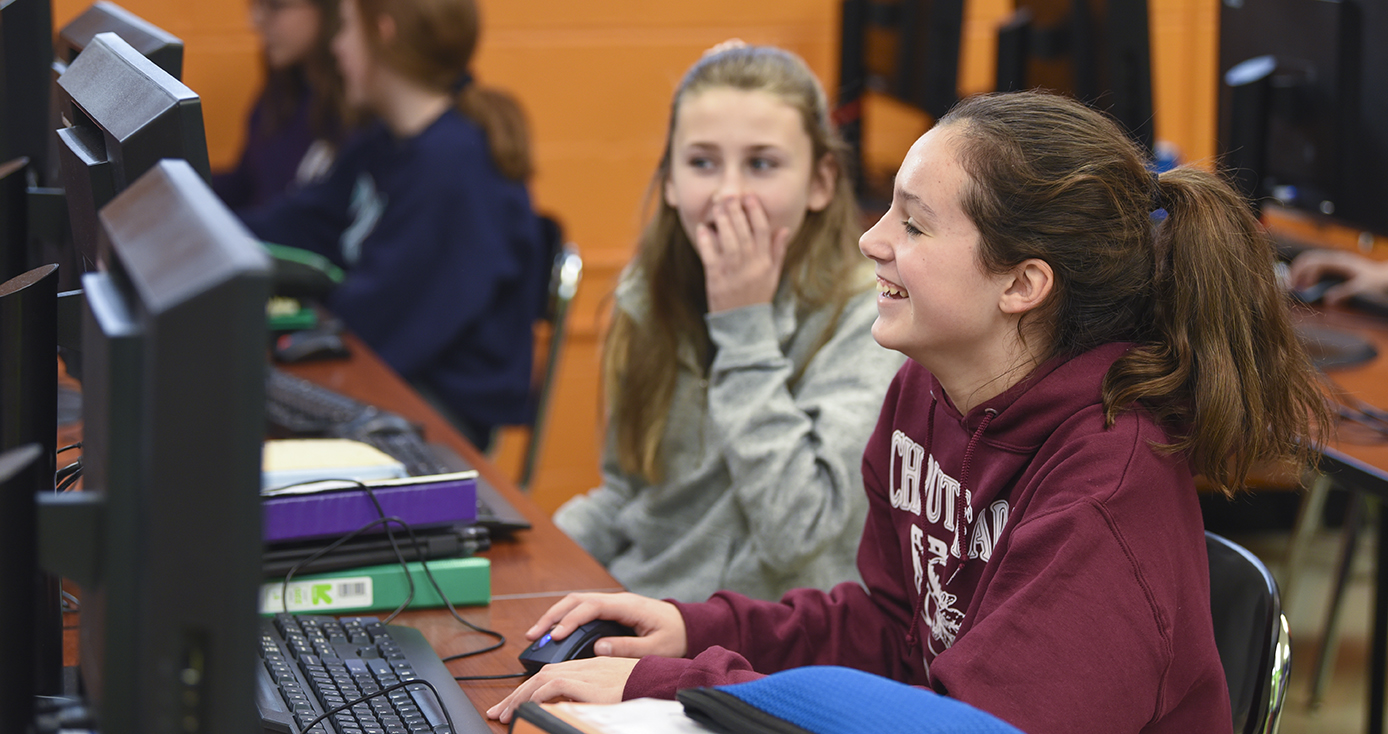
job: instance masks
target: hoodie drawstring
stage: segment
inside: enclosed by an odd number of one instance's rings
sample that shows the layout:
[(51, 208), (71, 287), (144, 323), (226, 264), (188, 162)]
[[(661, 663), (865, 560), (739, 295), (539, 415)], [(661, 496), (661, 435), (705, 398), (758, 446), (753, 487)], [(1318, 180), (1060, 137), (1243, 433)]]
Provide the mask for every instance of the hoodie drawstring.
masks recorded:
[[(946, 584), (953, 581), (954, 576), (967, 560), (967, 550), (964, 546), (967, 541), (970, 528), (967, 523), (966, 510), (970, 496), (969, 487), (969, 476), (976, 446), (997, 412), (989, 407), (966, 447), (961, 468), (959, 497), (955, 505), (955, 535), (951, 550), (951, 556), (947, 559), (945, 571), (951, 571), (947, 575), (941, 572)], [(959, 560), (957, 564), (951, 564), (956, 556)]]
[[(962, 463), (960, 477), (960, 492), (955, 504), (955, 534), (951, 551), (941, 575), (944, 584), (949, 584), (968, 558), (963, 546), (969, 529), (966, 525), (966, 506), (969, 496), (968, 481), (976, 446), (997, 413), (995, 409), (989, 408), (967, 444)], [(922, 583), (905, 640), (910, 650), (920, 642), (917, 633), (920, 619), (928, 592), (924, 577)], [(933, 427), (937, 400), (932, 391), (932, 399), (927, 425), (927, 438), (925, 450), (927, 460), (932, 457), (933, 443)], [(922, 572), (926, 572), (928, 561), (924, 556), (924, 548), (922, 548)]]
[[(926, 570), (924, 554), (924, 549), (922, 549), (921, 566), (922, 572), (921, 587), (918, 591), (918, 597), (913, 609), (911, 620), (905, 639), (909, 649), (913, 648), (918, 644), (917, 632), (920, 618), (928, 591), (925, 576)], [(928, 413), (925, 452), (928, 461), (932, 455), (933, 445), (933, 431), (936, 408), (938, 400), (932, 389), (930, 407)]]

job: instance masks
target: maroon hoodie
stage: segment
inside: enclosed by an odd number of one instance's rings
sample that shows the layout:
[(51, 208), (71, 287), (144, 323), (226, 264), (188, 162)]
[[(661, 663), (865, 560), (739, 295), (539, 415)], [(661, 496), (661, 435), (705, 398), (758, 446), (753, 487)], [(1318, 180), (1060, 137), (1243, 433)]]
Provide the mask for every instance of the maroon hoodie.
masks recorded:
[(644, 658), (631, 673), (623, 697), (672, 697), (676, 689), (741, 682), (791, 667), (820, 664), (845, 665), (931, 688), (988, 711), (1029, 732), (1229, 732), (1232, 727), (1227, 688), (1212, 631), (1203, 523), (1186, 458), (1151, 448), (1170, 439), (1146, 410), (1128, 410), (1106, 429), (1099, 390), (1102, 376), (1129, 345), (1112, 343), (1076, 357), (1052, 359), (1019, 384), (961, 416), (929, 371), (909, 361), (893, 381), (862, 465), (871, 508), (857, 558), (864, 585), (845, 583), (828, 592), (791, 590), (778, 602), (757, 601), (723, 591), (702, 604), (681, 604), (692, 659)]

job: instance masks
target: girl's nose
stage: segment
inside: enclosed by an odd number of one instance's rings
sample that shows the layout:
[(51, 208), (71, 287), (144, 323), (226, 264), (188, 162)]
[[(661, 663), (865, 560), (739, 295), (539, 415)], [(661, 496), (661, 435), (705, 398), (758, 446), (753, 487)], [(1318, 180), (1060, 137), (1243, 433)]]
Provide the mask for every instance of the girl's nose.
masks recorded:
[(736, 167), (729, 167), (722, 177), (715, 195), (717, 200), (722, 200), (740, 197), (745, 191), (744, 180), (740, 172), (736, 170)]
[(885, 237), (885, 228), (888, 224), (888, 214), (884, 214), (874, 225), (861, 235), (859, 242), (859, 248), (863, 255), (875, 261), (883, 261), (890, 258), (890, 249)]

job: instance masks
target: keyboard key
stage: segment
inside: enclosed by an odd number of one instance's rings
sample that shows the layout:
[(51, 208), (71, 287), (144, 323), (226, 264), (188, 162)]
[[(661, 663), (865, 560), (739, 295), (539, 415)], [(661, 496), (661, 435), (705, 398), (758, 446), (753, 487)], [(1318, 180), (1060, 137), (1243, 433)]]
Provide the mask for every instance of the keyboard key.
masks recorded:
[[(327, 711), (335, 712), (303, 734), (452, 734), (442, 713), (445, 704), (465, 734), (486, 734), (488, 727), (419, 632), (407, 627), (383, 626), (375, 617), (335, 619), (318, 615), (280, 615), (264, 618), (258, 653), (262, 660), (259, 686), (277, 688), (277, 700), (260, 698), (265, 732), (289, 726), (304, 730), (305, 725)], [(442, 705), (425, 685), (379, 693), (400, 680), (422, 678), (439, 687), (448, 702)], [(329, 638), (367, 642), (332, 647)]]

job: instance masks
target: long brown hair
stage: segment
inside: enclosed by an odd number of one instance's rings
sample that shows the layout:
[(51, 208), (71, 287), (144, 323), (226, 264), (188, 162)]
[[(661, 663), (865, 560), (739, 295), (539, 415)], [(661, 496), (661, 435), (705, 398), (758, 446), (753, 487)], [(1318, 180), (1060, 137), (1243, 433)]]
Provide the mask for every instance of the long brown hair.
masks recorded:
[(346, 104), (342, 80), (330, 45), (339, 25), (339, 0), (310, 0), (317, 11), (320, 21), (313, 47), (301, 62), (276, 70), (263, 61), (266, 77), (263, 94), (264, 113), (255, 134), (265, 137), (272, 135), (291, 123), (303, 101), (307, 98), (309, 106), (309, 129), (314, 138), (327, 141), (335, 146), (341, 142), (357, 118)]
[[(603, 348), (602, 369), (617, 457), (623, 470), (658, 482), (660, 449), (674, 391), (682, 344), (693, 350), (696, 369), (705, 372), (715, 356), (705, 321), (707, 302), (703, 263), (679, 221), (678, 213), (660, 194), (672, 168), (671, 142), (682, 102), (713, 87), (767, 92), (799, 112), (812, 145), (813, 165), (831, 155), (837, 172), (831, 203), (821, 211), (808, 211), (788, 250), (781, 278), (793, 288), (802, 313), (831, 304), (839, 310), (869, 283), (852, 272), (864, 262), (856, 249), (861, 223), (852, 189), (845, 146), (831, 122), (824, 90), (801, 58), (773, 47), (737, 46), (707, 54), (686, 73), (673, 96), (664, 153), (652, 179), (647, 200), (655, 209), (639, 240), (628, 274), (637, 276), (646, 313), (634, 316), (617, 307)], [(837, 316), (821, 337), (820, 346), (830, 338)]]
[[(356, 0), (368, 42), (379, 58), (398, 73), (429, 88), (455, 94), (457, 109), (484, 129), (493, 160), (504, 176), (517, 181), (527, 181), (533, 171), (527, 122), (521, 106), (511, 95), (501, 90), (478, 84), (471, 74), (470, 67), (480, 34), (480, 16), (474, 0)], [(380, 39), (376, 20), (384, 15), (391, 18), (395, 26), (395, 37), (389, 44)]]
[(972, 184), (962, 193), (962, 207), (981, 232), (980, 257), (986, 269), (1000, 273), (1030, 258), (1042, 259), (1054, 269), (1055, 285), (1051, 296), (1019, 326), (1023, 339), (1041, 338), (1052, 354), (1076, 354), (1110, 341), (1136, 342), (1107, 372), (1101, 390), (1108, 422), (1139, 402), (1166, 425), (1174, 440), (1162, 450), (1186, 452), (1193, 467), (1228, 495), (1242, 486), (1256, 460), (1308, 462), (1332, 425), (1312, 367), (1291, 326), (1287, 300), (1274, 279), (1274, 250), (1247, 203), (1220, 176), (1194, 168), (1179, 168), (1157, 176), (1146, 168), (1143, 154), (1112, 119), (1065, 96), (1025, 92), (982, 95), (964, 100), (940, 120), (960, 142), (959, 156)]

